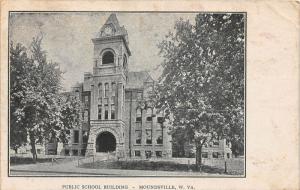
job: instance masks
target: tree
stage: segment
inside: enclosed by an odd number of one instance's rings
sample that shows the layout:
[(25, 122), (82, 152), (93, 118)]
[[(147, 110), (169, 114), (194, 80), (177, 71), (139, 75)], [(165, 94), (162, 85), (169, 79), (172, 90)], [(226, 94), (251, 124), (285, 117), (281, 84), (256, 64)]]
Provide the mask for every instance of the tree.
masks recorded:
[(28, 73), (32, 66), (32, 61), (28, 57), (26, 52), (26, 48), (20, 44), (14, 45), (12, 42), (10, 45), (10, 65), (11, 63), (10, 72), (10, 129), (10, 146), (17, 154), (17, 150), (27, 142), (27, 132), (25, 128), (21, 124), (19, 117), (22, 113), (21, 107), (22, 107), (21, 103), (29, 84), (26, 78), (26, 73)]
[(159, 44), (160, 52), (164, 60), (162, 64), (163, 72), (158, 82), (156, 89), (156, 94), (157, 106), (164, 110), (169, 121), (175, 128), (180, 127), (186, 131), (190, 131), (186, 137), (192, 140), (196, 147), (196, 164), (197, 168), (201, 169), (202, 158), (201, 153), (203, 145), (211, 140), (224, 138), (231, 139), (235, 137), (243, 135), (244, 97), (244, 14), (197, 14), (195, 21), (195, 25), (181, 19), (175, 23), (174, 32), (170, 32), (163, 41)]
[[(42, 36), (34, 37), (30, 48), (31, 58), (25, 57), (19, 61), (10, 60), (11, 70), (11, 88), (15, 89), (11, 99), (11, 106), (14, 106), (11, 110), (11, 129), (21, 129), (22, 134), (28, 136), (34, 162), (36, 161), (37, 157), (35, 144), (39, 143), (43, 143), (50, 138), (54, 138), (64, 142), (67, 137), (67, 131), (75, 125), (79, 123), (79, 113), (78, 111), (79, 99), (70, 97), (64, 98), (60, 92), (61, 86), (62, 73), (57, 63), (49, 62), (47, 60), (46, 52), (42, 50)], [(14, 133), (18, 130), (11, 130), (11, 138), (14, 139)], [(12, 46), (11, 51), (11, 56), (13, 56), (14, 49)], [(14, 72), (16, 70), (19, 72)]]
[(81, 118), (80, 114), (82, 109), (82, 105), (80, 101), (78, 96), (70, 94), (71, 93), (63, 93), (65, 94), (61, 94), (60, 99), (61, 108), (60, 115), (61, 125), (58, 129), (56, 134), (56, 138), (61, 142), (66, 143), (70, 133), (70, 129), (77, 125), (81, 122)]

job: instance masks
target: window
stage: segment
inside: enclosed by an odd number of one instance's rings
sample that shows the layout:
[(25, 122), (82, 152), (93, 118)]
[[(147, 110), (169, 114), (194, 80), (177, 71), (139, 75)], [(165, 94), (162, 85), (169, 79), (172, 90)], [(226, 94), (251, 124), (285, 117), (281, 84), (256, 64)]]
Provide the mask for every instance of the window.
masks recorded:
[(41, 149), (37, 149), (36, 152), (37, 150), (37, 154), (41, 154)]
[(157, 129), (159, 130), (163, 130), (163, 124), (161, 123), (157, 123)]
[(125, 97), (127, 100), (131, 98), (131, 91), (126, 91), (125, 93)]
[(74, 143), (79, 143), (79, 131), (78, 130), (74, 130)]
[(111, 105), (111, 119), (115, 119), (115, 106), (113, 105)]
[(111, 87), (112, 89), (112, 97), (116, 96), (116, 83), (113, 82)]
[(112, 90), (111, 105), (112, 103), (111, 108), (111, 119), (116, 119), (115, 112), (115, 107), (114, 103), (115, 105), (116, 93), (116, 84), (114, 83), (112, 83)]
[(150, 158), (151, 158), (152, 154), (152, 152), (150, 151), (145, 151), (145, 155), (147, 159)]
[(102, 64), (110, 64), (114, 63), (114, 54), (110, 51), (108, 51), (104, 53), (102, 57)]
[(87, 144), (88, 142), (88, 132), (87, 131), (83, 131), (82, 140), (83, 140), (83, 144)]
[(80, 95), (79, 90), (75, 90), (75, 94), (79, 99)]
[(150, 129), (146, 129), (146, 144), (152, 144), (152, 130)]
[(153, 109), (149, 108), (147, 110), (147, 116), (146, 120), (148, 121), (152, 121), (152, 110)]
[(140, 122), (136, 122), (135, 126), (137, 130), (138, 129), (141, 129), (142, 127), (142, 123)]
[(50, 137), (49, 143), (55, 143), (55, 139), (56, 141), (55, 136), (54, 134), (51, 134), (51, 139)]
[(74, 156), (78, 156), (78, 150), (72, 150), (72, 155)]
[(103, 94), (102, 84), (100, 84), (102, 83), (98, 84), (98, 92), (99, 98), (101, 98)]
[(104, 98), (104, 105), (108, 105), (108, 98)]
[(84, 111), (83, 120), (84, 122), (88, 122), (88, 110), (86, 110)]
[(230, 158), (230, 153), (227, 153), (227, 158)]
[(85, 156), (86, 149), (82, 149), (81, 152), (81, 156)]
[(69, 149), (65, 149), (65, 155), (69, 156), (70, 154), (70, 153)]
[(136, 157), (140, 157), (141, 156), (141, 152), (139, 151), (135, 151), (135, 155)]
[(136, 130), (135, 132), (135, 136), (136, 142), (135, 140), (136, 144), (141, 144), (142, 135), (142, 131), (140, 130)]
[(89, 107), (89, 97), (88, 96), (84, 96), (84, 105), (85, 107)]
[(213, 152), (212, 155), (213, 158), (219, 158), (219, 153), (217, 152)]
[(162, 117), (157, 117), (157, 122), (162, 124), (164, 122), (164, 118)]
[(108, 120), (108, 107), (109, 106), (105, 105), (105, 118), (103, 119)]
[(121, 86), (123, 86), (122, 90), (123, 88), (122, 97), (122, 101), (125, 102), (125, 89), (124, 85)]
[(136, 111), (136, 122), (141, 122), (142, 120), (142, 111), (139, 107)]
[(213, 146), (219, 146), (219, 141), (214, 141), (213, 144)]
[(141, 92), (137, 92), (137, 99), (140, 99), (138, 100), (142, 99), (143, 93)]
[(109, 84), (107, 83), (105, 83), (105, 97), (107, 98), (108, 97), (109, 89)]
[(208, 153), (207, 152), (203, 152), (202, 154), (202, 158), (208, 158)]
[(101, 120), (102, 118), (102, 105), (98, 105), (98, 120)]
[(162, 157), (162, 151), (156, 151), (155, 154), (156, 152), (156, 157)]
[(111, 97), (111, 104), (115, 104), (116, 102), (116, 96), (112, 96), (114, 97)]
[(163, 137), (162, 130), (157, 130), (157, 136), (156, 143), (159, 144), (163, 144)]

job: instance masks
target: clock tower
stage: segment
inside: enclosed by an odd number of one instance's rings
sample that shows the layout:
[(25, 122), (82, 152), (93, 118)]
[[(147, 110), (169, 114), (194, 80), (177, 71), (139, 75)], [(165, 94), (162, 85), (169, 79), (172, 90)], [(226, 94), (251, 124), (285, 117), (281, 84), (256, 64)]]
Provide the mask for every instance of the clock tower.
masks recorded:
[(124, 27), (119, 25), (119, 23), (115, 14), (111, 14), (96, 36), (92, 40), (94, 47), (93, 79), (91, 81), (90, 128), (87, 150), (87, 155), (92, 155), (101, 154), (101, 152), (115, 152), (116, 156), (121, 157), (125, 155), (124, 137), (125, 127), (124, 117), (125, 101), (125, 88), (128, 76), (128, 59), (131, 54), (128, 44), (128, 34)]

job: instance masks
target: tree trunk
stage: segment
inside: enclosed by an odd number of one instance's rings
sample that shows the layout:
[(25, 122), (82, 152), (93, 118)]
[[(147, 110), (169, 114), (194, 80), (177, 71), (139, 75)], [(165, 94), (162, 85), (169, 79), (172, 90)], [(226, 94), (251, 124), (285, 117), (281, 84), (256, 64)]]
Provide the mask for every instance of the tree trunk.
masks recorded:
[(31, 132), (30, 137), (31, 150), (33, 158), (33, 163), (36, 163), (37, 157), (35, 143), (35, 138), (34, 133), (33, 135)]
[(202, 167), (202, 153), (201, 155), (202, 149), (202, 145), (199, 143), (200, 144), (196, 143), (196, 169), (197, 171), (201, 171)]
[(201, 155), (202, 149), (202, 145), (197, 143), (196, 146), (196, 167), (197, 171), (201, 171), (202, 167), (202, 153)]
[(202, 145), (199, 146), (199, 152), (198, 150), (199, 154), (199, 165), (198, 163), (199, 167), (199, 171), (202, 171)]
[(196, 160), (195, 165), (196, 163), (196, 169), (198, 172), (199, 168), (198, 162), (199, 164), (198, 158), (199, 160), (198, 155), (198, 149), (196, 144), (196, 155), (195, 156)]

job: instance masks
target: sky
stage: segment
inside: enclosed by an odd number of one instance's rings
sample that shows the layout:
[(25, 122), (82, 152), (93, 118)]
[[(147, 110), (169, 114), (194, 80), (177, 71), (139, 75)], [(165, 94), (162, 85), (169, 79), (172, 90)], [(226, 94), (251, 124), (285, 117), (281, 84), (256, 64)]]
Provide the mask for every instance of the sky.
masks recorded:
[[(62, 71), (64, 71), (63, 78), (63, 86), (65, 90), (69, 90), (77, 82), (82, 82), (84, 72), (92, 72), (93, 62), (93, 45), (91, 39), (94, 38), (111, 13), (109, 12), (57, 12), (27, 13), (11, 13), (9, 21), (9, 35), (10, 41), (23, 44), (25, 47), (29, 47), (33, 37), (39, 34), (44, 33), (42, 48), (47, 51), (47, 56), (48, 60), (59, 63)], [(159, 50), (157, 46), (165, 37), (169, 31), (174, 30), (175, 21), (181, 18), (194, 22), (195, 13), (123, 13), (116, 13), (120, 26), (124, 25), (128, 33), (129, 41), (129, 45), (132, 55), (129, 59), (129, 71), (139, 71), (146, 70), (150, 72), (154, 79), (157, 79), (161, 72), (161, 68), (157, 66), (161, 65), (162, 59), (158, 54)]]

